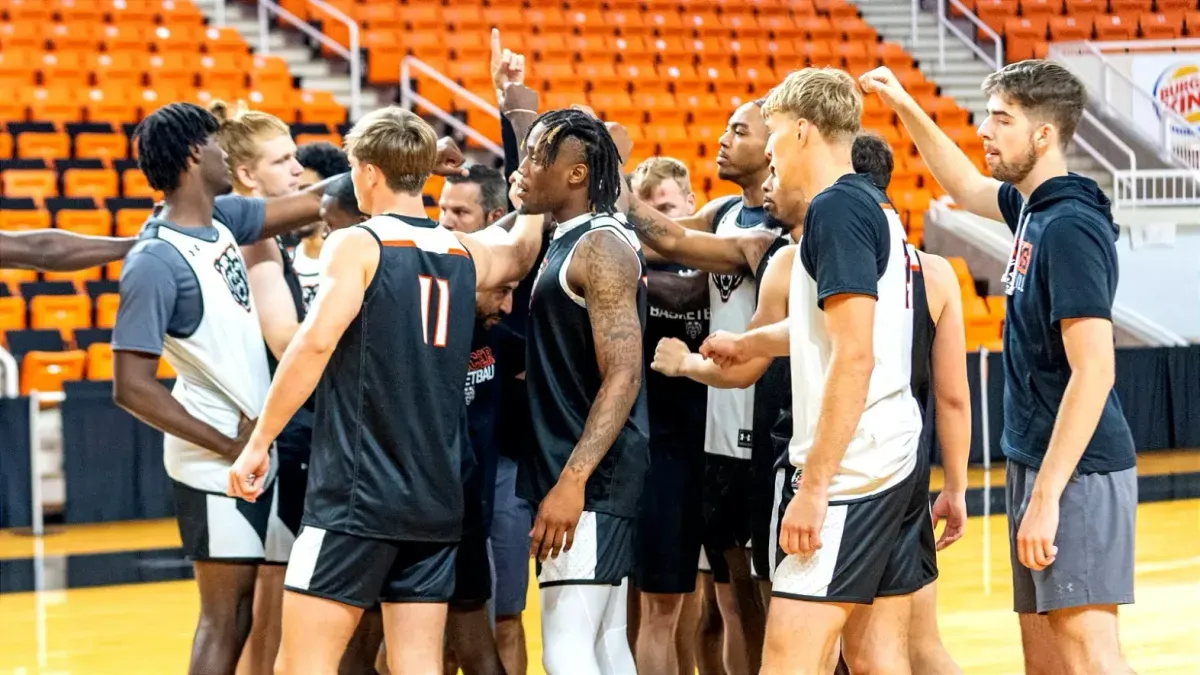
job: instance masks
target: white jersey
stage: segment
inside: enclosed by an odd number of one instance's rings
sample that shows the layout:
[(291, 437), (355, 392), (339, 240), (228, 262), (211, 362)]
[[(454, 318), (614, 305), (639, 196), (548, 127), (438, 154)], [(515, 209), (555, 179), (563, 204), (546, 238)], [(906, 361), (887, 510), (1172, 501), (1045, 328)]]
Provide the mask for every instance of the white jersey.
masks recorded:
[[(920, 409), (911, 391), (913, 314), (905, 234), (897, 213), (889, 207), (882, 206), (887, 225), (887, 264), (878, 279), (873, 334), (874, 363), (864, 411), (828, 491), (831, 502), (853, 500), (880, 493), (900, 483), (914, 470), (922, 424)], [(830, 343), (818, 297), (818, 283), (798, 251), (791, 275), (789, 306), (790, 330), (790, 360), (793, 400), (793, 435), (788, 449), (791, 464), (802, 471), (813, 443), (831, 357)], [(885, 198), (879, 193), (858, 200), (872, 209)], [(810, 239), (813, 225), (807, 226), (804, 239)], [(833, 200), (848, 199), (844, 194), (831, 194)], [(833, 227), (845, 227), (844, 222), (834, 222)]]
[[(175, 247), (195, 274), (202, 300), (202, 315), (196, 330), (186, 337), (165, 336), (164, 356), (177, 373), (173, 395), (193, 417), (205, 422), (230, 438), (236, 436), (242, 414), (252, 420), (259, 418), (270, 383), (265, 344), (249, 288), (245, 266), (238, 244), (229, 230), (221, 223), (213, 221), (218, 236), (214, 243), (161, 225), (157, 229), (157, 237)], [(231, 461), (207, 449), (170, 435), (164, 435), (164, 462), (167, 473), (172, 479), (203, 491), (224, 493)], [(278, 462), (271, 461), (272, 475)]]
[[(722, 389), (710, 387), (708, 391), (705, 448), (706, 453), (746, 460), (750, 459), (752, 450), (754, 386), (743, 388)], [(709, 274), (710, 315), (710, 331), (722, 330), (737, 333), (744, 333), (755, 312), (757, 301), (757, 287), (753, 270), (731, 274)], [(715, 235), (722, 236), (751, 231), (769, 232), (778, 235), (782, 230), (762, 223), (746, 226), (737, 224), (743, 209), (742, 198), (735, 198), (716, 224)]]
[(303, 242), (294, 249), (292, 264), (293, 268), (296, 273), (302, 292), (302, 300), (305, 311), (309, 311), (313, 299), (317, 293), (320, 270), (319, 259), (310, 257), (305, 254)]

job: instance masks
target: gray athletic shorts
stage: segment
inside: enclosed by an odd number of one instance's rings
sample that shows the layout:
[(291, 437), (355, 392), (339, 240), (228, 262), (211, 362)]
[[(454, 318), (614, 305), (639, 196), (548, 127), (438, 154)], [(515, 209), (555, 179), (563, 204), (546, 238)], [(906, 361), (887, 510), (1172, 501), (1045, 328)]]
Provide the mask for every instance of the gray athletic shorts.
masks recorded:
[(1037, 474), (1035, 469), (1009, 461), (1006, 474), (1006, 508), (1008, 516), (1010, 552), (1014, 592), (1014, 610), (1018, 613), (1044, 613), (1054, 610), (1091, 605), (1128, 604), (1134, 602), (1134, 548), (1136, 508), (1138, 503), (1136, 467), (1116, 472), (1072, 476), (1061, 496), (1059, 522), (1055, 540), (1057, 554), (1054, 562), (1043, 571), (1033, 571), (1021, 564), (1016, 553), (1016, 541), (1021, 521), (1028, 506)]

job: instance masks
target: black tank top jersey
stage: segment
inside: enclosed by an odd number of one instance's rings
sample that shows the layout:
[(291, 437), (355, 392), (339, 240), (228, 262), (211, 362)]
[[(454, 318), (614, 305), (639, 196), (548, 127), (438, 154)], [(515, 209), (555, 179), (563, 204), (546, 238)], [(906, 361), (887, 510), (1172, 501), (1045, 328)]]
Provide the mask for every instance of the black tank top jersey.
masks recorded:
[(464, 523), (468, 527), (479, 525), (486, 529), (491, 525), (498, 455), (497, 423), (499, 419), (501, 378), (494, 330), (487, 329), (480, 322), (476, 322), (464, 390), (471, 450), (464, 458), (464, 471), (463, 476), (465, 507)]
[[(775, 357), (756, 384), (753, 411), (754, 431), (751, 458), (759, 476), (772, 472), (778, 454), (772, 437), (786, 431), (784, 438), (791, 439), (791, 405), (790, 362), (788, 357)], [(778, 237), (763, 255), (755, 272), (755, 279), (760, 296), (766, 270), (771, 259), (780, 250), (791, 243), (787, 237)]]
[(458, 541), (463, 525), (462, 464), (469, 442), (463, 387), (468, 368), (475, 320), (475, 267), (466, 250), (433, 220), (384, 215), (360, 225), (380, 241), (379, 267), (366, 289), (361, 310), (340, 339), (318, 385), (316, 417), (304, 523), (330, 530), (380, 539), (437, 542)]
[[(277, 446), (281, 462), (295, 462), (306, 463), (310, 457), (315, 401), (315, 396), (310, 396), (287, 423), (277, 438)], [(284, 280), (291, 294), (299, 323), (303, 322), (306, 316), (302, 289), (283, 239), (278, 236), (275, 240), (281, 254)], [(268, 346), (267, 353), (269, 371), (273, 378), (278, 366), (278, 361)]]
[[(636, 291), (639, 317), (644, 334), (647, 311), (644, 259), (631, 229), (621, 217), (604, 214), (586, 214), (559, 225), (534, 284), (528, 318), (526, 373), (534, 439), (532, 451), (519, 458), (518, 495), (536, 504), (554, 487), (579, 439), (601, 383), (589, 315), (581, 299), (568, 294), (565, 286), (565, 273), (575, 247), (584, 235), (601, 230), (592, 236), (616, 236), (630, 243), (631, 251), (636, 250), (643, 274)], [(636, 516), (644, 477), (648, 464), (649, 427), (646, 388), (643, 383), (628, 419), (614, 442), (588, 480), (585, 493), (585, 509), (622, 517)]]
[[(697, 352), (709, 333), (709, 308), (679, 313), (656, 307), (649, 302), (644, 334), (644, 364), (650, 426), (650, 447), (653, 452), (672, 450), (702, 452), (705, 437), (707, 386), (687, 378), (666, 376), (647, 367), (652, 363), (657, 345), (662, 338), (676, 338), (682, 340), (692, 352)], [(651, 270), (676, 273), (688, 271), (687, 267), (671, 264), (649, 265)]]
[(909, 266), (912, 289), (914, 326), (912, 339), (911, 390), (921, 409), (923, 421), (923, 425), (919, 449), (919, 459), (927, 462), (931, 454), (933, 438), (932, 359), (935, 325), (930, 314), (926, 284), (918, 255), (909, 248)]

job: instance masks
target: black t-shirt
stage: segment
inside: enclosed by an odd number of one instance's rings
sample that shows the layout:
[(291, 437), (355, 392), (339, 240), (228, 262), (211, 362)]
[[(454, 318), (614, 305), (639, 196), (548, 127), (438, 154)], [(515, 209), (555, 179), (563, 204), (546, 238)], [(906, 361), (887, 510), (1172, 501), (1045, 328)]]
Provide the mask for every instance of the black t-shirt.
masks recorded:
[[(1001, 448), (1007, 458), (1036, 469), (1041, 467), (1071, 370), (1065, 351), (1060, 322), (1065, 319), (1094, 317), (1110, 320), (1118, 282), (1118, 258), (1115, 244), (1119, 231), (1112, 220), (1109, 200), (1092, 180), (1072, 174), (1047, 180), (1034, 191), (1028, 205), (1014, 187), (1005, 183), (999, 190), (998, 205), (1010, 230), (1016, 233), (1013, 261), (1006, 279), (1008, 296), (1004, 337), (1003, 360), (1006, 380)], [(1096, 428), (1076, 468), (1079, 473), (1118, 471), (1133, 467), (1137, 460), (1130, 430), (1115, 390), (1110, 390)]]
[[(707, 386), (687, 378), (666, 376), (647, 367), (645, 371), (650, 427), (650, 448), (652, 453), (672, 451), (691, 452), (703, 452), (706, 420)], [(697, 351), (709, 333), (709, 307), (684, 313), (677, 313), (649, 304), (644, 336), (644, 365), (652, 363), (658, 342), (665, 337), (681, 339), (693, 353)], [(650, 265), (651, 270), (674, 272), (688, 271), (686, 267), (670, 264)]]
[(886, 217), (880, 206), (888, 200), (867, 174), (846, 174), (813, 199), (806, 214), (804, 232), (799, 245), (799, 253), (803, 267), (816, 282), (818, 305), (823, 309), (824, 300), (832, 295), (857, 294), (878, 297), (878, 283), (887, 266), (890, 249), (889, 231)]
[(464, 529), (480, 526), (487, 532), (492, 521), (498, 453), (497, 423), (499, 418), (501, 391), (501, 375), (493, 332), (476, 322), (464, 392), (466, 403), (471, 452), (464, 460)]

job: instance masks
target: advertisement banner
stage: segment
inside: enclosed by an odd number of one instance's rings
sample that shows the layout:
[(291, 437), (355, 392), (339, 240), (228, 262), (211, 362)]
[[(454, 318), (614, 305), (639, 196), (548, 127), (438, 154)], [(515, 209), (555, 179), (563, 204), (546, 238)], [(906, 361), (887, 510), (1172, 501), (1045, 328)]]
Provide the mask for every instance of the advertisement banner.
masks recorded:
[[(1150, 94), (1154, 99), (1178, 113), (1187, 123), (1187, 129), (1177, 129), (1176, 133), (1194, 138), (1200, 131), (1200, 54), (1174, 53), (1134, 55), (1131, 60), (1131, 75), (1133, 82)], [(1162, 122), (1159, 109), (1143, 97), (1137, 95), (1133, 103), (1133, 120), (1141, 130), (1161, 129)]]

